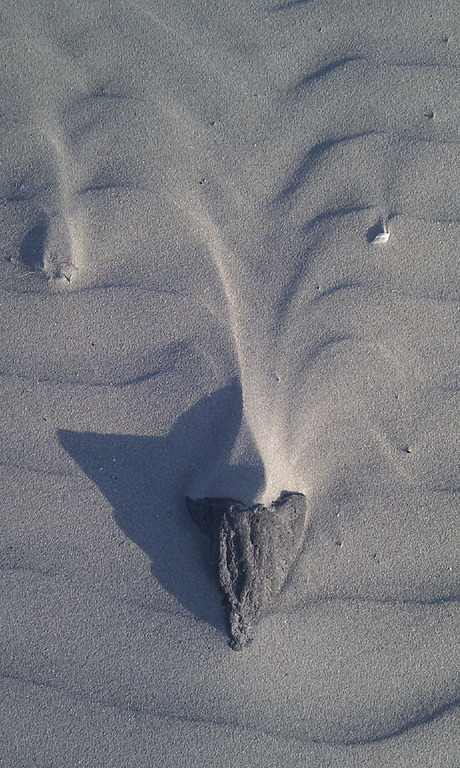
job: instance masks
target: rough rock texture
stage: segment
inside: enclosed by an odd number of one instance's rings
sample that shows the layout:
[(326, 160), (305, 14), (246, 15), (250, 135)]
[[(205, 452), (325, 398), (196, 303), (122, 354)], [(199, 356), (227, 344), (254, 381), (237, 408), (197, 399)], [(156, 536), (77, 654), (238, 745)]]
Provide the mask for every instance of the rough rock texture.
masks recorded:
[(194, 521), (210, 537), (212, 555), (217, 564), (219, 583), (228, 603), (229, 611), (231, 647), (237, 651), (251, 640), (251, 631), (253, 626), (278, 595), (298, 554), (303, 541), (306, 522), (306, 497), (299, 493), (283, 492), (279, 498), (268, 507), (258, 504), (248, 509), (242, 503), (229, 499), (207, 498), (195, 500), (187, 498), (187, 505)]

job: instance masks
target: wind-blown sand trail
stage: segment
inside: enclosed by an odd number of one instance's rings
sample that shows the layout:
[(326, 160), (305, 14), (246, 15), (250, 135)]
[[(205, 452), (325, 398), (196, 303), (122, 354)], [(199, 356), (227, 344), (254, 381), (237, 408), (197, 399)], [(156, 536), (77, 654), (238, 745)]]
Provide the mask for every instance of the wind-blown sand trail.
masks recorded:
[[(1, 467), (1, 767), (156, 766), (422, 767), (454, 767), (458, 756), (458, 489), (458, 304), (460, 57), (458, 3), (313, 0), (23, 2), (8, 0), (0, 14), (0, 137)], [(308, 523), (302, 549), (280, 598), (258, 626), (253, 643), (237, 654), (228, 647), (226, 617), (205, 538), (189, 516), (184, 497), (218, 496), (268, 504), (284, 490), (306, 494)], [(388, 230), (388, 242), (371, 242)]]

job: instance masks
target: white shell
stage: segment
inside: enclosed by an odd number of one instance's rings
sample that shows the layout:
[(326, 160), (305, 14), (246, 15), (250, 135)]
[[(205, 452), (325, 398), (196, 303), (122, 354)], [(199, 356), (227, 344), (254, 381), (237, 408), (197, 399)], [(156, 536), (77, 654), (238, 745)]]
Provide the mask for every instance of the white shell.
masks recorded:
[(389, 240), (390, 236), (390, 234), (387, 230), (376, 235), (374, 239), (372, 240), (372, 244), (378, 244), (385, 243)]

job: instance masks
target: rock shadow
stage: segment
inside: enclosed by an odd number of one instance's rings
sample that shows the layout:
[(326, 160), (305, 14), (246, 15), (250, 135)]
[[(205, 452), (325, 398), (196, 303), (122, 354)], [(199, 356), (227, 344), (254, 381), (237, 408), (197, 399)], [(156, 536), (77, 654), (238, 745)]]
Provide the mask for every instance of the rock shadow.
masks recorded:
[(35, 225), (27, 232), (22, 241), (20, 247), (20, 261), (24, 266), (33, 271), (44, 270), (44, 260), (46, 241), (48, 235), (49, 223), (49, 218), (45, 213), (41, 213)]
[(58, 430), (60, 444), (102, 492), (112, 507), (115, 521), (124, 533), (149, 556), (153, 575), (186, 609), (226, 634), (226, 618), (209, 555), (209, 540), (196, 527), (189, 514), (185, 501), (187, 495), (216, 495), (218, 480), (222, 489), (217, 495), (234, 497), (248, 504), (252, 503), (264, 482), (263, 464), (254, 446), (249, 446), (249, 462), (230, 463), (232, 451), (242, 428), (242, 393), (237, 379), (228, 386), (203, 398), (178, 418), (170, 432), (164, 436), (151, 437)]

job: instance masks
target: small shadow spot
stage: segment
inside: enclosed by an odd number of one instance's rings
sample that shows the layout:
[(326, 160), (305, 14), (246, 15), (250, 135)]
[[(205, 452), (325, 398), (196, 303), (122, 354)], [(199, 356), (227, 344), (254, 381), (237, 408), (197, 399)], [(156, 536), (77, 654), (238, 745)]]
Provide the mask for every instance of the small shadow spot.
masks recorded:
[(20, 260), (27, 268), (36, 270), (43, 269), (44, 265), (44, 259), (45, 247), (48, 229), (48, 217), (43, 213), (35, 225), (27, 232), (22, 241), (20, 247)]

